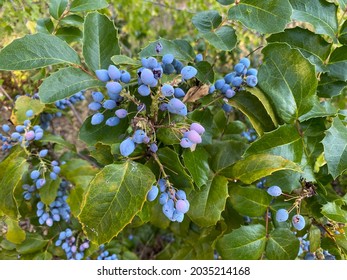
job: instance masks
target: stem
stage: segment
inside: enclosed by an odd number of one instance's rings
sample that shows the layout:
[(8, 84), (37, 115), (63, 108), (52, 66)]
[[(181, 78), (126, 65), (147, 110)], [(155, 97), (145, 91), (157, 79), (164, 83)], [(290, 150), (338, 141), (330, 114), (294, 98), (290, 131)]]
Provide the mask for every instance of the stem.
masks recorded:
[(83, 123), (83, 121), (80, 116), (76, 109), (73, 105), (74, 104), (70, 103), (68, 105), (72, 111), (73, 111), (74, 115), (81, 126)]
[(160, 170), (164, 177), (165, 178), (169, 177), (168, 176), (165, 171), (164, 168), (164, 167), (160, 161), (156, 153), (153, 153), (152, 155), (155, 161), (156, 161), (159, 166)]
[(268, 232), (269, 218), (269, 207), (267, 207), (266, 214), (264, 215), (266, 215), (265, 219), (266, 225), (266, 238), (270, 237), (269, 236)]
[(220, 99), (224, 98), (224, 96), (220, 95), (222, 96), (219, 96), (209, 103), (199, 109), (199, 111), (203, 111), (204, 110), (209, 106), (216, 102)]
[(2, 86), (0, 86), (0, 89), (3, 94), (13, 103), (14, 101)]
[(246, 57), (250, 56), (252, 54), (260, 49), (264, 47), (264, 45), (263, 47), (262, 45), (258, 47), (250, 52)]

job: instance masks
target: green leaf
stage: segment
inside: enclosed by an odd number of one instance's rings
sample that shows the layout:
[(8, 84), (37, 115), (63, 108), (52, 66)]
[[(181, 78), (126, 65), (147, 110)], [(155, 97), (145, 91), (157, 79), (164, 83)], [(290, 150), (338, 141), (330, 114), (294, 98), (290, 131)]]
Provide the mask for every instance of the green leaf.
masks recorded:
[(309, 232), (310, 251), (310, 252), (314, 252), (320, 248), (321, 246), (321, 233), (320, 229), (317, 226), (311, 225)]
[(199, 32), (204, 33), (209, 32), (214, 29), (215, 29), (220, 25), (222, 21), (222, 17), (219, 13), (218, 11), (212, 10), (208, 10), (210, 11), (205, 11), (199, 12), (194, 15), (192, 19), (192, 22)]
[(49, 252), (46, 251), (35, 255), (33, 258), (33, 260), (51, 260), (53, 259), (53, 255)]
[(288, 193), (292, 193), (292, 191), (301, 187), (299, 181), (299, 180), (302, 175), (301, 173), (295, 172), (291, 170), (280, 170), (282, 171), (277, 171), (272, 174), (272, 175), (267, 177), (266, 180), (266, 184), (269, 186), (275, 185), (279, 186), (282, 190), (284, 192)]
[(44, 240), (42, 236), (40, 234), (36, 233), (27, 233), (26, 235), (26, 239), (20, 244), (16, 246), (16, 249), (19, 254), (27, 254), (34, 253), (39, 251), (46, 246), (49, 241), (48, 240)]
[(82, 90), (88, 89), (92, 87), (99, 87), (104, 86), (104, 83), (91, 76), (80, 69), (76, 68), (68, 67), (69, 68), (64, 68), (52, 74), (47, 78), (42, 83), (39, 88), (39, 94), (41, 102), (46, 103), (52, 103), (59, 100), (64, 99)]
[(28, 164), (24, 158), (25, 154), (23, 150), (19, 148), (13, 148), (11, 154), (9, 154), (0, 164), (0, 210), (6, 215), (13, 219), (17, 219), (18, 215), (18, 206), (16, 201), (14, 197), (14, 192), (16, 187), (21, 181), (22, 176), (26, 172), (28, 168)]
[(214, 73), (212, 65), (209, 62), (205, 61), (199, 61), (195, 66), (198, 72), (196, 76), (197, 79), (203, 83), (213, 83), (215, 78), (215, 73)]
[(49, 4), (49, 12), (52, 17), (58, 20), (61, 16), (67, 7), (68, 3), (68, 0), (51, 0)]
[(229, 100), (229, 103), (238, 109), (246, 115), (254, 128), (258, 134), (262, 135), (266, 131), (272, 131), (275, 127), (273, 121), (271, 117), (268, 113), (266, 109), (258, 98), (258, 97), (247, 91), (243, 91), (238, 94), (236, 94), (233, 98)]
[(74, 14), (64, 17), (60, 22), (60, 24), (64, 26), (65, 25), (78, 27), (82, 27), (85, 19), (80, 16)]
[(0, 70), (26, 70), (40, 68), (50, 65), (61, 64), (80, 64), (80, 60), (76, 52), (65, 42), (55, 36), (41, 33), (31, 35), (27, 35), (14, 41), (1, 50), (0, 55)]
[(30, 98), (29, 96), (21, 96), (16, 99), (14, 110), (14, 115), (18, 124), (23, 124), (26, 119), (27, 121), (28, 117), (26, 116), (26, 112), (31, 109), (34, 113), (34, 115), (39, 115), (44, 110), (45, 106), (40, 101), (40, 100)]
[(337, 6), (332, 3), (328, 3), (324, 0), (313, 1), (299, 0), (289, 0), (292, 6), (293, 10), (292, 18), (299, 21), (306, 22), (310, 23), (314, 28), (316, 34), (323, 34), (327, 35), (336, 41), (336, 36), (338, 28), (337, 17)]
[(275, 155), (263, 154), (255, 154), (257, 155), (252, 155), (244, 159), (239, 161), (233, 166), (229, 172), (225, 171), (221, 174), (230, 178), (237, 179), (247, 184), (251, 184), (253, 182), (269, 175), (276, 171), (289, 169), (294, 171), (301, 172), (300, 167), (296, 164), (280, 156)]
[(114, 24), (107, 16), (94, 12), (88, 14), (85, 19), (84, 26), (83, 49), (83, 55), (85, 59), (86, 63), (90, 69), (94, 71), (100, 69), (107, 69), (112, 62), (111, 57), (120, 53), (120, 50), (118, 42), (118, 32)]
[(52, 18), (45, 18), (37, 20), (37, 24), (36, 28), (37, 32), (41, 33), (50, 34), (52, 33), (54, 29), (54, 25), (51, 19)]
[(236, 1), (234, 0), (217, 0), (217, 2), (218, 2), (222, 5), (230, 5), (234, 3)]
[(248, 146), (246, 143), (234, 140), (228, 140), (222, 141), (218, 140), (214, 140), (211, 145), (206, 146), (206, 149), (209, 153), (211, 158), (210, 163), (211, 168), (216, 172), (219, 172), (224, 169), (229, 167), (236, 162), (241, 159), (242, 155)]
[(345, 0), (337, 0), (337, 2), (338, 2), (341, 9), (345, 11), (347, 8), (347, 1)]
[(325, 73), (321, 75), (317, 90), (317, 95), (320, 97), (332, 98), (332, 97), (340, 95), (343, 90), (343, 89), (347, 87), (347, 82), (338, 80), (338, 79), (331, 77), (330, 77), (328, 73)]
[(83, 196), (83, 195), (89, 184), (99, 170), (94, 167), (84, 160), (80, 159), (70, 159), (67, 163), (61, 166), (61, 173), (68, 181), (72, 183), (74, 187), (71, 189), (70, 194), (67, 201), (71, 209), (71, 212), (76, 216), (80, 212)]
[(74, 151), (76, 150), (76, 147), (71, 143), (63, 139), (62, 136), (50, 134), (48, 133), (49, 132), (45, 133), (43, 138), (39, 141), (42, 143), (47, 143), (56, 144), (69, 149), (69, 150)]
[(224, 235), (221, 239), (217, 241), (217, 245), (216, 248), (219, 253), (223, 259), (236, 260), (255, 260), (259, 259), (264, 251), (266, 243), (266, 230), (264, 226), (259, 224), (254, 224), (256, 225), (242, 226), (228, 234)]
[(79, 28), (71, 26), (67, 27), (62, 27), (57, 30), (55, 34), (56, 34), (56, 36), (65, 41), (68, 43), (75, 42), (79, 42), (82, 38), (83, 34), (81, 30)]
[[(114, 164), (106, 166), (102, 171), (97, 174), (90, 184), (85, 195), (79, 216), (78, 217), (82, 224), (84, 230), (91, 241), (101, 244), (109, 241), (121, 231), (126, 225), (130, 223), (135, 215), (141, 210), (146, 199), (147, 193), (155, 181), (155, 177), (150, 169), (141, 164), (130, 161), (120, 164)], [(96, 200), (100, 203), (95, 203)]]
[(266, 257), (271, 260), (294, 260), (297, 256), (299, 250), (300, 242), (297, 237), (293, 233), (293, 232), (288, 229), (282, 228), (278, 228), (273, 231), (269, 234), (269, 239), (266, 246)]
[(228, 196), (228, 190), (227, 188), (228, 182), (226, 178), (222, 176), (216, 175), (212, 175), (206, 185), (202, 186), (199, 191), (194, 191), (189, 194), (188, 199), (190, 203), (190, 208), (188, 212), (188, 215), (193, 222), (198, 225), (202, 227), (206, 227), (215, 225), (221, 218), (221, 214), (225, 207), (226, 200)]
[(111, 147), (108, 145), (104, 145), (101, 143), (97, 143), (95, 146), (90, 148), (90, 155), (97, 160), (97, 162), (103, 165), (108, 165), (114, 162), (114, 157), (111, 152)]
[(347, 169), (347, 128), (338, 117), (335, 117), (331, 126), (326, 132), (326, 136), (324, 138), (322, 142), (324, 147), (324, 156), (326, 160), (328, 167), (329, 172), (333, 177), (335, 179)]
[(300, 163), (302, 159), (303, 149), (303, 143), (300, 135), (297, 129), (294, 125), (283, 125), (274, 130), (264, 134), (261, 138), (252, 143), (250, 147), (245, 151), (244, 157), (256, 154), (268, 154), (277, 155), (296, 163)]
[(140, 66), (141, 64), (140, 62), (129, 57), (124, 55), (115, 55), (111, 57), (112, 62), (116, 65), (125, 65)]
[(174, 260), (211, 260), (213, 257), (214, 251), (211, 245), (211, 244), (204, 242), (198, 242), (195, 244), (189, 244), (181, 246), (178, 250), (175, 250), (174, 254), (173, 254), (171, 259)]
[(329, 202), (323, 205), (321, 213), (327, 218), (340, 223), (347, 223), (347, 211), (343, 210), (340, 205), (336, 204), (336, 202)]
[(58, 190), (61, 182), (61, 179), (59, 178), (55, 180), (51, 180), (50, 178), (46, 180), (46, 182), (45, 186), (40, 189), (39, 192), (41, 200), (41, 201), (47, 205), (48, 205), (54, 201), (56, 200)]
[(128, 118), (122, 119), (118, 125), (114, 127), (107, 126), (105, 122), (109, 117), (114, 116), (114, 112), (110, 110), (107, 111), (109, 112), (105, 112), (104, 117), (105, 121), (98, 125), (92, 125), (91, 120), (92, 116), (89, 116), (84, 122), (79, 132), (79, 138), (90, 146), (94, 145), (98, 142), (105, 144), (111, 144), (115, 143), (120, 142), (124, 139), (124, 135), (123, 135), (126, 131), (129, 125)]
[(228, 15), (229, 20), (238, 20), (247, 27), (255, 30), (261, 33), (275, 33), (283, 31), (286, 26), (290, 21), (290, 18), (292, 11), (290, 4), (288, 0), (275, 0), (267, 1), (247, 0), (243, 0), (243, 1), (234, 6), (230, 8)]
[(291, 47), (299, 49), (303, 56), (316, 66), (316, 72), (326, 72), (324, 62), (329, 56), (332, 45), (325, 41), (321, 36), (314, 33), (306, 29), (303, 29), (299, 27), (296, 27), (292, 29), (287, 29), (281, 33), (271, 35), (267, 40), (269, 42), (280, 42), (289, 44)]
[(183, 153), (183, 158), (185, 167), (186, 167), (191, 175), (194, 182), (197, 187), (200, 188), (207, 183), (208, 179), (209, 181), (210, 168), (208, 163), (209, 155), (203, 147), (197, 147), (197, 149), (193, 152), (188, 149), (186, 149)]
[(259, 85), (266, 95), (272, 102), (278, 114), (285, 122), (289, 123), (301, 116), (311, 109), (314, 101), (314, 97), (317, 86), (317, 80), (315, 74), (315, 68), (309, 61), (305, 59), (297, 49), (291, 49), (287, 44), (277, 43), (273, 43), (263, 49), (264, 59), (264, 64), (260, 67), (258, 76), (259, 80)]
[(73, 12), (82, 12), (86, 11), (102, 9), (108, 7), (108, 4), (106, 0), (75, 0), (71, 2), (70, 11)]
[(237, 212), (243, 215), (252, 217), (256, 217), (263, 216), (267, 208), (270, 204), (272, 199), (267, 193), (267, 192), (261, 189), (252, 186), (246, 187), (241, 187), (236, 185), (231, 187), (229, 191), (230, 195), (230, 200), (233, 207)]
[(234, 49), (237, 43), (237, 37), (235, 31), (232, 27), (227, 25), (224, 25), (212, 31), (205, 33), (202, 34), (202, 37), (206, 39), (211, 45), (218, 49), (228, 51)]
[(347, 65), (347, 46), (342, 46), (337, 48), (336, 48), (332, 53), (329, 60), (328, 68), (329, 72), (329, 76), (334, 77), (338, 79), (343, 81), (347, 81), (347, 73), (346, 69)]
[[(149, 44), (149, 45), (140, 51), (139, 56), (142, 57), (158, 56), (158, 55), (162, 56), (166, 54), (173, 54), (176, 59), (186, 61), (194, 61), (195, 55), (195, 53), (193, 49), (187, 47), (187, 43), (190, 46), (188, 42), (184, 40), (175, 40), (171, 41), (162, 38), (158, 40)], [(160, 43), (163, 47), (162, 51), (158, 54), (156, 52), (155, 48), (158, 43)]]
[(342, 26), (340, 30), (339, 36), (338, 39), (341, 44), (347, 45), (347, 21), (345, 21)]
[(6, 239), (11, 242), (15, 244), (19, 244), (23, 242), (25, 240), (26, 234), (24, 230), (19, 226), (18, 221), (19, 220), (14, 220), (8, 217), (6, 217), (5, 220), (6, 226), (7, 224), (7, 231), (5, 235)]
[(170, 182), (172, 182), (176, 188), (191, 189), (193, 188), (193, 184), (191, 176), (189, 176), (181, 162), (177, 153), (168, 147), (163, 147), (165, 148), (160, 148), (157, 153), (158, 156), (161, 163), (164, 167), (166, 172), (170, 177)]
[(319, 102), (319, 101), (320, 100), (316, 99), (312, 108), (310, 111), (300, 117), (299, 120), (301, 122), (306, 121), (313, 118), (318, 118), (330, 116), (333, 116), (337, 114), (337, 109), (328, 101)]

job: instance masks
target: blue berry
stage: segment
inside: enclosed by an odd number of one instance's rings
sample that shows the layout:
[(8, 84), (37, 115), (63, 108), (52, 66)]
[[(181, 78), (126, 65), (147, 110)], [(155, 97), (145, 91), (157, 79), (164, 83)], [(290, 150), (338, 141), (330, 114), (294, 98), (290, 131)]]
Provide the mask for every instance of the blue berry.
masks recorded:
[(108, 71), (105, 69), (99, 69), (101, 70), (96, 70), (95, 73), (98, 79), (103, 82), (106, 82), (110, 80), (110, 78), (108, 74)]
[(183, 213), (184, 215), (187, 211), (188, 213), (189, 208), (189, 204), (187, 200), (179, 199), (176, 202), (176, 209), (177, 211)]
[(243, 74), (244, 71), (246, 67), (245, 66), (243, 63), (239, 63), (235, 65), (234, 69), (236, 73), (240, 75)]
[(159, 198), (159, 202), (162, 206), (163, 204), (164, 206), (165, 202), (166, 204), (169, 198), (168, 194), (165, 192), (163, 194), (162, 192)]
[(282, 193), (282, 191), (280, 187), (278, 186), (271, 186), (267, 191), (269, 195), (276, 197), (280, 196)]
[(48, 150), (46, 149), (44, 149), (39, 152), (39, 157), (44, 157), (48, 154)]
[(129, 156), (135, 149), (135, 144), (133, 140), (129, 137), (127, 138), (121, 142), (120, 147), (120, 153), (125, 157)]
[(149, 85), (153, 83), (153, 80), (155, 80), (153, 72), (149, 69), (143, 69), (141, 72), (141, 80), (145, 85)]
[(165, 64), (171, 64), (173, 62), (174, 58), (175, 57), (171, 54), (165, 54), (162, 59), (162, 62)]
[(35, 132), (31, 130), (27, 132), (26, 131), (25, 136), (26, 140), (30, 141), (35, 139), (36, 135), (35, 137)]
[(185, 96), (185, 92), (180, 88), (175, 88), (174, 91), (174, 96), (177, 98), (181, 98)]
[(120, 119), (117, 117), (110, 117), (112, 118), (108, 118), (106, 121), (106, 125), (108, 126), (112, 126), (110, 127), (116, 126), (120, 123)]
[(289, 214), (287, 210), (285, 209), (279, 209), (276, 214), (276, 220), (279, 222), (283, 222), (288, 220)]
[(151, 152), (156, 153), (158, 151), (158, 147), (157, 144), (153, 143), (150, 145), (150, 148)]
[(183, 138), (182, 138), (180, 142), (180, 146), (184, 148), (190, 148), (194, 143), (189, 140), (189, 139), (185, 137)]
[(116, 81), (120, 80), (121, 76), (121, 72), (117, 67), (113, 65), (109, 65), (108, 70), (108, 75), (112, 80)]
[(127, 110), (123, 109), (119, 109), (115, 111), (115, 115), (119, 118), (121, 119), (126, 117), (128, 113)]
[(172, 98), (168, 103), (168, 105), (167, 107), (169, 112), (171, 113), (180, 115), (185, 116), (187, 115), (187, 108), (185, 104), (180, 100), (176, 98)]
[(247, 70), (246, 74), (247, 76), (252, 75), (257, 76), (258, 72), (256, 69), (252, 68), (251, 68)]
[(99, 102), (93, 102), (89, 104), (88, 107), (89, 109), (94, 111), (98, 111), (102, 106)]
[(31, 179), (36, 180), (38, 177), (39, 179), (40, 174), (41, 173), (37, 170), (33, 170), (30, 174)]
[(184, 66), (186, 67), (182, 68), (181, 73), (182, 77), (184, 80), (188, 80), (196, 76), (197, 72), (197, 69), (191, 66)]
[(241, 77), (237, 76), (233, 78), (232, 81), (232, 85), (236, 87), (240, 87), (243, 81), (243, 79)]
[(247, 58), (245, 57), (241, 59), (240, 62), (241, 63), (247, 68), (250, 66), (250, 60)]
[(226, 103), (225, 102), (222, 106), (222, 108), (226, 113), (230, 113), (233, 109), (234, 108), (230, 105)]
[(117, 105), (115, 101), (111, 99), (108, 100), (107, 100), (103, 103), (103, 107), (106, 109), (110, 110), (114, 109)]
[(26, 116), (29, 118), (33, 116), (34, 114), (33, 110), (29, 109), (31, 110), (29, 110), (26, 112)]
[(174, 89), (171, 85), (167, 84), (164, 84), (161, 89), (162, 94), (167, 97), (172, 96), (174, 93)]
[(294, 215), (292, 219), (292, 223), (295, 229), (296, 228), (298, 230), (302, 230), (305, 226), (305, 220), (303, 216), (299, 214), (295, 215)]
[(146, 135), (145, 131), (141, 130), (136, 130), (133, 136), (133, 141), (138, 144), (144, 143), (143, 142)]
[(255, 87), (257, 85), (258, 81), (257, 77), (253, 75), (249, 75), (248, 77), (247, 75), (246, 81), (247, 85), (251, 87)]
[(94, 101), (95, 102), (99, 102), (99, 103), (103, 101), (104, 97), (102, 93), (100, 92), (94, 92), (92, 93), (92, 97)]
[(9, 125), (5, 124), (2, 125), (2, 130), (7, 133), (8, 131), (9, 133), (10, 129)]
[(112, 96), (111, 98), (116, 96), (119, 95), (122, 90), (123, 89), (121, 84), (117, 82), (111, 81), (113, 82), (108, 82), (106, 85), (107, 90), (109, 95)]
[(151, 189), (148, 193), (147, 196), (147, 200), (150, 201), (150, 202), (155, 200), (158, 195), (159, 191), (158, 187), (154, 185), (153, 185)]
[(200, 53), (196, 55), (195, 60), (196, 63), (201, 62), (203, 59), (203, 55)]
[(101, 113), (97, 113), (93, 115), (91, 120), (91, 124), (93, 125), (97, 125), (103, 122), (104, 118), (104, 115)]
[(185, 137), (189, 139), (192, 143), (194, 143), (198, 144), (202, 142), (202, 139), (199, 133), (194, 130), (192, 130), (188, 131), (185, 135)]
[(214, 85), (217, 90), (221, 90), (222, 88), (225, 84), (225, 80), (223, 79), (218, 79), (215, 83)]
[(129, 73), (129, 72), (122, 70), (121, 79), (120, 77), (121, 82), (125, 83), (129, 83), (131, 81), (131, 77)]
[(138, 89), (138, 93), (142, 96), (146, 96), (150, 95), (151, 90), (150, 89), (148, 86), (143, 84), (144, 85), (140, 85)]

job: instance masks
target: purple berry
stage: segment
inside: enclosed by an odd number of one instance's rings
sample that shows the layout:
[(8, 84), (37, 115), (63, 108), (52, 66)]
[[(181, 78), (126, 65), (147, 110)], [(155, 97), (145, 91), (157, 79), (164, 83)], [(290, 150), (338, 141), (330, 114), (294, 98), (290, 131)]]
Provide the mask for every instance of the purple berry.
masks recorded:
[(158, 147), (157, 144), (153, 143), (150, 145), (150, 150), (154, 153), (156, 153), (158, 151)]
[(183, 214), (187, 212), (188, 212), (189, 208), (189, 204), (187, 200), (184, 200), (180, 199), (176, 201), (176, 209), (177, 211), (183, 213)]
[(26, 131), (25, 136), (26, 140), (30, 141), (34, 139), (35, 139), (35, 132), (31, 130), (27, 132)]
[(205, 131), (205, 129), (201, 124), (197, 123), (192, 123), (190, 126), (190, 130), (195, 130), (198, 134), (202, 135)]
[(185, 136), (192, 142), (198, 144), (202, 142), (202, 139), (198, 132), (195, 131), (195, 130), (191, 130), (187, 132)]

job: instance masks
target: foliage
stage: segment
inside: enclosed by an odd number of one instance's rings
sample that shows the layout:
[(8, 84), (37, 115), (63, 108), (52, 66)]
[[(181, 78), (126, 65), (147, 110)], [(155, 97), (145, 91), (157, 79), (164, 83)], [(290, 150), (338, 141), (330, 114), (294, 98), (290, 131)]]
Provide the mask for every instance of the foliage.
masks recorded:
[[(310, 259), (347, 259), (346, 241), (347, 201), (345, 176), (347, 168), (346, 148), (347, 144), (346, 111), (340, 108), (347, 80), (346, 63), (346, 8), (343, 1), (331, 2), (320, 0), (316, 3), (299, 0), (244, 1), (218, 1), (196, 13), (174, 13), (165, 1), (140, 18), (138, 1), (118, 1), (109, 5), (107, 1), (51, 0), (43, 19), (38, 19), (36, 31), (7, 43), (0, 52), (0, 71), (28, 71), (36, 76), (36, 85), (29, 85), (30, 93), (15, 98), (9, 123), (3, 123), (0, 137), (3, 156), (0, 165), (0, 259), (132, 259), (136, 258), (177, 259)], [(155, 33), (149, 26), (159, 22), (154, 16), (169, 10), (180, 28), (193, 25), (196, 29), (183, 34), (178, 30)], [(56, 132), (56, 123), (69, 117), (80, 120), (78, 131), (79, 140), (70, 141), (67, 136)], [(186, 5), (183, 0), (179, 9), (188, 11), (204, 0)], [(88, 107), (89, 117), (79, 114)], [(128, 26), (124, 15), (130, 15)], [(153, 2), (145, 1), (149, 8)]]

